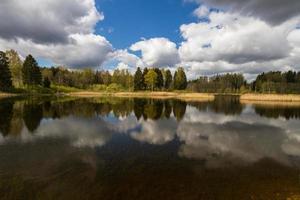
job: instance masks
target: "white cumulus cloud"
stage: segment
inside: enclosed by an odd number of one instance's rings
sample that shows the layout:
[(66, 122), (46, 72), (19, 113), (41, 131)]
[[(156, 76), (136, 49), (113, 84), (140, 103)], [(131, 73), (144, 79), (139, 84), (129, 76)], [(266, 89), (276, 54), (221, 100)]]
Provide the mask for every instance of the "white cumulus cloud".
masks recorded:
[(166, 38), (152, 38), (148, 40), (143, 40), (136, 43), (129, 48), (133, 51), (141, 51), (142, 53), (142, 59), (145, 64), (151, 67), (172, 67), (178, 63), (180, 61), (178, 51), (175, 43)]
[(111, 44), (103, 36), (93, 34), (96, 23), (104, 19), (104, 15), (96, 9), (95, 0), (66, 0), (62, 1), (58, 0), (30, 0), (26, 1), (18, 0), (5, 0), (0, 2), (0, 49), (5, 50), (13, 48), (17, 50), (23, 58), (30, 53), (37, 57), (51, 60), (55, 64), (65, 65), (76, 68), (85, 67), (95, 67), (99, 66), (105, 61), (107, 56), (113, 49)]

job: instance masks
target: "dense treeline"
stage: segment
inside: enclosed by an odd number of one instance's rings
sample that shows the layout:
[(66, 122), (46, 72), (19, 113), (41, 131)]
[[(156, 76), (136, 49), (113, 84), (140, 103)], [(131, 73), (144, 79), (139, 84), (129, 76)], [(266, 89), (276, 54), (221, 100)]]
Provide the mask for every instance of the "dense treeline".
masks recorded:
[(267, 93), (281, 93), (279, 94), (288, 93), (300, 93), (300, 72), (289, 71), (283, 73), (279, 71), (275, 71), (273, 72), (263, 73), (257, 76), (256, 80), (252, 83), (251, 84), (251, 90), (256, 92)]
[(188, 89), (192, 91), (198, 92), (211, 93), (241, 93), (245, 92), (268, 93), (291, 94), (300, 94), (300, 72), (290, 71), (286, 72), (274, 71), (265, 73), (259, 74), (253, 82), (247, 83), (243, 75), (234, 73), (232, 74), (217, 75), (212, 77), (200, 77), (196, 80), (190, 81), (188, 85)]
[(8, 91), (14, 87), (21, 87), (21, 85), (27, 86), (38, 85), (42, 85), (42, 81), (43, 79), (42, 75), (41, 70), (36, 61), (31, 55), (28, 55), (25, 59), (23, 63), (22, 62), (17, 52), (13, 50), (9, 50), (11, 51), (4, 52), (0, 51), (0, 90), (3, 91)]
[(233, 74), (217, 75), (209, 78), (205, 76), (193, 81), (189, 82), (188, 89), (192, 91), (206, 93), (239, 93), (247, 84), (243, 75), (241, 74), (237, 74)]
[(121, 70), (117, 69), (112, 72), (106, 71), (95, 71), (91, 69), (77, 70), (72, 70), (62, 67), (40, 68), (32, 55), (28, 55), (23, 63), (16, 51), (12, 50), (5, 52), (0, 52), (0, 91), (9, 91), (12, 87), (19, 88), (31, 86), (42, 86), (49, 89), (52, 86), (65, 86), (83, 89), (110, 90), (136, 90), (134, 91), (149, 90), (155, 91), (162, 90), (184, 90), (187, 86), (187, 79), (183, 68), (178, 68), (173, 77), (171, 71), (157, 68), (144, 68), (143, 72), (139, 67), (133, 76), (128, 70)]
[(115, 91), (125, 90), (130, 91), (162, 91), (183, 90), (188, 89), (189, 91), (207, 93), (242, 93), (247, 92), (270, 93), (287, 93), (300, 94), (300, 72), (289, 71), (285, 72), (275, 71), (259, 74), (253, 82), (248, 83), (242, 74), (235, 73), (218, 75), (210, 77), (202, 76), (195, 80), (188, 82), (184, 69), (180, 67), (172, 74), (169, 69), (149, 68), (142, 69), (138, 67), (135, 73), (131, 74), (128, 70), (121, 70), (117, 69), (112, 72), (108, 71), (96, 71), (91, 69), (73, 70), (61, 67), (40, 68), (34, 57), (29, 54), (23, 62), (15, 50), (10, 50), (5, 52), (0, 51), (0, 91), (9, 91), (13, 88), (27, 88), (32, 89), (32, 86), (38, 86), (46, 88), (65, 86), (74, 88), (104, 91), (102, 90)]
[(187, 79), (183, 68), (179, 67), (175, 72), (173, 78), (171, 72), (168, 68), (167, 70), (155, 68), (151, 69), (145, 68), (142, 73), (141, 68), (138, 67), (136, 73), (135, 71), (134, 80), (134, 89), (135, 91), (146, 90), (169, 90), (173, 89), (178, 90), (182, 90), (186, 89), (187, 85)]

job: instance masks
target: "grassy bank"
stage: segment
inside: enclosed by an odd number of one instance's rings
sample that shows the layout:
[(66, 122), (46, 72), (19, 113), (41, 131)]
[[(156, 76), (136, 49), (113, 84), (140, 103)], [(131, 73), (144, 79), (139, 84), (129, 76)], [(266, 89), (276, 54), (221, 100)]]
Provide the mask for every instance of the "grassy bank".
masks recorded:
[(95, 92), (83, 91), (81, 92), (76, 92), (68, 93), (67, 95), (71, 96), (80, 97), (105, 97), (109, 96), (118, 97), (126, 97), (145, 98), (149, 98), (164, 99), (173, 98), (186, 100), (205, 101), (210, 100), (214, 100), (214, 94), (193, 93), (183, 92), (111, 92), (113, 93), (107, 92)]
[(242, 96), (241, 94), (240, 100), (245, 102), (248, 101), (248, 102), (252, 101), (263, 102), (263, 101), (270, 102), (300, 102), (300, 95), (293, 95), (285, 94), (287, 95), (281, 94), (243, 94)]
[(268, 94), (251, 94), (251, 93), (239, 95), (239, 94), (227, 94), (219, 93), (215, 94), (211, 93), (196, 93), (185, 91), (176, 91), (170, 92), (158, 91), (152, 92), (148, 91), (132, 92), (133, 91), (120, 90), (117, 88), (103, 90), (99, 90), (99, 88), (95, 88), (81, 89), (70, 87), (60, 86), (56, 85), (52, 85), (51, 88), (46, 88), (39, 86), (27, 87), (14, 89), (8, 93), (0, 92), (0, 98), (9, 97), (20, 95), (28, 96), (49, 95), (58, 96), (83, 97), (126, 97), (145, 98), (149, 98), (164, 99), (171, 98), (182, 99), (188, 101), (201, 101), (214, 100), (215, 96), (224, 95), (238, 95), (242, 103), (257, 103), (261, 102), (271, 104), (275, 104), (271, 102), (291, 102), (295, 103), (300, 104), (300, 95)]

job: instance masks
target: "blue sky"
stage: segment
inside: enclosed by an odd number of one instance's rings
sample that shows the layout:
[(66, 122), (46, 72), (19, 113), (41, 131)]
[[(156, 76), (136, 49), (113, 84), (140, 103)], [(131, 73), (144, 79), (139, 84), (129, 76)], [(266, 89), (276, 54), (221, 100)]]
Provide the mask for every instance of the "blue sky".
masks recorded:
[[(104, 13), (105, 19), (97, 24), (96, 33), (103, 35), (112, 43), (115, 48), (122, 49), (127, 48), (134, 43), (138, 41), (142, 38), (166, 37), (178, 44), (182, 40), (179, 32), (179, 28), (181, 24), (193, 22), (197, 18), (192, 14), (198, 5), (194, 3), (185, 3), (181, 0), (149, 0), (145, 1), (141, 0), (96, 0), (96, 7)], [(112, 32), (108, 31), (112, 29)]]

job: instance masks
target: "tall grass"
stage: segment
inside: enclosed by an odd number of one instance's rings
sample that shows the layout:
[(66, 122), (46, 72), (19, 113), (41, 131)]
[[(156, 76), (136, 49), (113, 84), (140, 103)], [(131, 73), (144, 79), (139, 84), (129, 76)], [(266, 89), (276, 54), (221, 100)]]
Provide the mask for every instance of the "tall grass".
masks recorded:
[(281, 94), (243, 94), (245, 95), (241, 95), (240, 99), (243, 101), (243, 100), (252, 101), (274, 101), (291, 102), (300, 102), (300, 95), (294, 95), (290, 94), (285, 95)]

